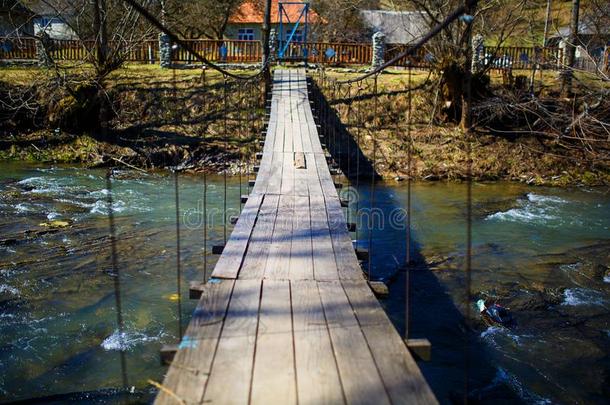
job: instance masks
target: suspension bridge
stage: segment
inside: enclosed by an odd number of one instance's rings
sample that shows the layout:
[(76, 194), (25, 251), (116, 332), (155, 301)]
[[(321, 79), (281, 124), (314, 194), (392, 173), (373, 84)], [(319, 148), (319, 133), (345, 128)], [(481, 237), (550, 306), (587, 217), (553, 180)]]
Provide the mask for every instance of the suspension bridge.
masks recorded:
[(367, 284), (353, 247), (339, 197), (328, 166), (310, 104), (305, 69), (274, 71), (270, 115), (257, 177), (250, 194), (243, 197), (244, 207), (208, 282), (201, 286), (199, 302), (156, 399), (156, 404), (183, 403), (223, 403), (290, 404), (337, 403), (356, 404), (437, 403), (435, 398), (403, 340), (396, 331)]

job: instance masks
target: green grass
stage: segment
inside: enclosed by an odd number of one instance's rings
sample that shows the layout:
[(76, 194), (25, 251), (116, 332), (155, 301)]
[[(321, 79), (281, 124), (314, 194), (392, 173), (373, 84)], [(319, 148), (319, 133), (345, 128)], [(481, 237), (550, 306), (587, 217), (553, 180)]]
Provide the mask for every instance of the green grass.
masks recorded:
[[(176, 88), (190, 87), (197, 82), (203, 83), (202, 69), (166, 69), (156, 65), (131, 63), (125, 65), (109, 74), (107, 81), (109, 87), (120, 86), (130, 86), (136, 88), (173, 87), (175, 78)], [(0, 70), (0, 81), (18, 85), (29, 85), (47, 79), (55, 78), (57, 74), (54, 69), (43, 68), (32, 66), (25, 67), (13, 66), (2, 66)], [(76, 75), (93, 77), (94, 73), (93, 66), (86, 64), (61, 63), (58, 70), (60, 75)], [(220, 82), (224, 79), (222, 74), (214, 70), (207, 69), (205, 73), (205, 84), (212, 84)], [(232, 70), (231, 73), (243, 75), (251, 75), (253, 71)]]

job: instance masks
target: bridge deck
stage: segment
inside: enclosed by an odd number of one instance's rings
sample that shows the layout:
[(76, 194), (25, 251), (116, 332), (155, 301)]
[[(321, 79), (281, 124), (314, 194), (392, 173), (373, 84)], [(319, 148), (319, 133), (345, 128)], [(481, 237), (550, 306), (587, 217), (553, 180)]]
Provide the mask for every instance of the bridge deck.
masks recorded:
[(174, 403), (179, 399), (185, 403), (286, 404), (341, 404), (437, 403), (411, 355), (364, 280), (355, 254), (337, 193), (327, 165), (309, 104), (305, 72), (301, 70), (276, 70), (274, 80), (271, 114), (260, 167), (256, 182), (203, 294), (163, 384), (167, 390), (159, 393), (156, 404)]

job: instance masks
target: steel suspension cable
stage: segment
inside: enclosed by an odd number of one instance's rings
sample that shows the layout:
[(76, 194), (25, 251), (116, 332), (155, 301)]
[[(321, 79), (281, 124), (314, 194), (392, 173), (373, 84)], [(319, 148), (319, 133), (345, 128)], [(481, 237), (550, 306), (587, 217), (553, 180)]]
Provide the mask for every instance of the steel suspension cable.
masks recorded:
[(410, 335), (410, 329), (411, 297), (410, 291), (411, 287), (411, 268), (412, 264), (411, 251), (411, 207), (412, 157), (412, 135), (411, 131), (412, 113), (412, 72), (411, 63), (409, 60), (408, 73), (408, 83), (409, 93), (407, 109), (407, 190), (407, 198), (406, 255), (405, 295), (405, 339), (408, 339)]
[(242, 90), (242, 86), (237, 86), (238, 90), (236, 118), (237, 120), (237, 130), (239, 161), (238, 175), (239, 179), (239, 207), (241, 212), (241, 208), (242, 182), (242, 170), (243, 158), (241, 144), (243, 128), (242, 127), (241, 111), (242, 97), (243, 93)]
[[(358, 195), (356, 201), (356, 213), (357, 223), (360, 224), (360, 198), (358, 197), (360, 192), (360, 159), (361, 151), (357, 148), (361, 148), (361, 128), (363, 124), (362, 113), (361, 108), (361, 104), (358, 104), (358, 107), (356, 117), (357, 122), (356, 133), (357, 140), (356, 141), (357, 146), (356, 171), (356, 188)], [(362, 82), (358, 82), (358, 89), (357, 94), (360, 95), (363, 90), (363, 86)], [(360, 227), (357, 225), (356, 234), (356, 240), (359, 240), (360, 231)]]
[[(207, 278), (208, 266), (207, 244), (208, 238), (208, 229), (207, 202), (207, 170), (204, 166), (203, 171), (203, 181), (204, 185), (203, 190), (203, 213), (202, 211), (203, 219), (202, 221), (203, 225), (203, 283), (206, 283)], [(209, 151), (207, 143), (206, 131), (204, 129), (203, 134), (203, 139), (204, 155), (206, 158)]]
[(176, 266), (177, 310), (177, 325), (179, 341), (181, 340), (183, 335), (182, 324), (181, 288), (181, 244), (180, 221), (179, 187), (178, 170), (174, 169), (173, 173), (174, 175), (175, 207), (176, 223)]
[[(467, 141), (466, 147), (467, 149), (467, 184), (466, 197), (467, 201), (466, 222), (466, 261), (465, 266), (466, 280), (465, 295), (464, 299), (465, 307), (465, 316), (466, 322), (470, 322), (470, 309), (472, 293), (471, 288), (472, 242), (472, 155), (470, 133), (467, 129), (466, 133)], [(468, 404), (469, 371), (470, 365), (470, 349), (468, 332), (468, 328), (466, 333), (465, 354), (465, 372), (464, 403)]]
[[(225, 154), (228, 160), (228, 133), (227, 124), (228, 104), (227, 81), (227, 77), (226, 74), (223, 78), (223, 124), (224, 140)], [(228, 168), (225, 163), (225, 167), (223, 173), (224, 185), (223, 212), (223, 237), (224, 243), (226, 246), (227, 238), (227, 184)]]
[[(353, 103), (352, 96), (352, 86), (351, 82), (348, 86), (348, 102), (347, 117), (348, 129), (349, 127), (350, 121), (352, 114), (352, 101)], [(347, 177), (350, 182), (350, 172), (351, 174), (350, 167), (351, 155), (350, 138), (347, 141)], [(347, 212), (347, 216), (348, 224), (350, 221), (350, 208), (349, 206), (351, 202), (349, 199), (349, 194), (348, 192)]]
[[(250, 131), (252, 127), (250, 124), (250, 119), (252, 115), (253, 98), (254, 96), (253, 87), (252, 83), (247, 83), (247, 94), (248, 92), (246, 111), (246, 120), (245, 124), (248, 129), (248, 138), (252, 139), (257, 142), (256, 134), (252, 134)], [(247, 148), (246, 168), (247, 188), (247, 194), (250, 195), (250, 180), (251, 148), (249, 144)], [(240, 202), (241, 200), (241, 192), (240, 194)]]
[(368, 272), (368, 279), (371, 280), (371, 279), (373, 248), (373, 238), (374, 218), (375, 198), (376, 174), (376, 156), (377, 148), (376, 139), (378, 119), (377, 115), (378, 111), (378, 75), (374, 75), (374, 88), (373, 89), (374, 95), (372, 135), (372, 145), (373, 149), (372, 154), (372, 174), (370, 194), (370, 198), (369, 231), (369, 237)]
[[(468, 403), (469, 378), (470, 368), (470, 346), (468, 330), (470, 319), (472, 294), (471, 290), (472, 250), (472, 147), (471, 143), (472, 133), (471, 111), (462, 111), (462, 121), (465, 125), (464, 131), (466, 139), (467, 159), (467, 188), (466, 192), (467, 204), (466, 220), (467, 224), (466, 229), (466, 258), (465, 269), (466, 275), (465, 306), (466, 332), (465, 357), (464, 404)], [(464, 100), (462, 109), (471, 108), (472, 94), (471, 84), (472, 80), (472, 74), (468, 65), (464, 77), (463, 86)], [(472, 19), (464, 21), (466, 25), (466, 59), (468, 64), (471, 58), (470, 53), (472, 49)], [(476, 1), (474, 5), (469, 4), (468, 0), (464, 0), (464, 7), (467, 13), (472, 12), (476, 6)], [(468, 119), (463, 119), (466, 115)]]
[[(175, 203), (176, 219), (176, 278), (177, 300), (177, 327), (179, 342), (182, 338), (182, 320), (181, 297), (181, 264), (180, 221), (179, 190), (178, 170), (175, 166), (173, 170), (174, 180)], [(171, 67), (172, 69), (172, 86), (174, 103), (177, 103), (177, 96), (176, 73), (175, 65), (172, 63)], [(173, 58), (173, 51), (172, 53), (172, 60)]]
[[(336, 126), (337, 122), (335, 120), (335, 112), (330, 103), (328, 104), (329, 112), (328, 117), (332, 123), (331, 127), (333, 140), (332, 148), (333, 162), (334, 165), (338, 164), (341, 165), (341, 158), (337, 154), (337, 130)], [(337, 81), (333, 79), (332, 85), (332, 89), (331, 102), (336, 102), (337, 98)], [(337, 157), (337, 161), (334, 160), (335, 156)]]
[(119, 339), (120, 353), (121, 372), (123, 387), (127, 389), (128, 385), (126, 363), (126, 356), (124, 348), (124, 340), (125, 336), (122, 309), (120, 272), (118, 265), (118, 257), (116, 245), (116, 228), (114, 219), (114, 215), (112, 191), (112, 169), (109, 169), (106, 174), (107, 205), (107, 209), (109, 225), (109, 234), (111, 253), (111, 274), (113, 278), (115, 301), (115, 309), (117, 317), (117, 327)]

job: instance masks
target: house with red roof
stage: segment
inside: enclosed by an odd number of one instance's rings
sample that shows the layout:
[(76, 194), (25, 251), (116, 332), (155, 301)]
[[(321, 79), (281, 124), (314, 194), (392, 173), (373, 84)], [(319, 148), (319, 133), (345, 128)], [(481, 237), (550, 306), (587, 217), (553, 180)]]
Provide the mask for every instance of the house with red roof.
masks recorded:
[[(247, 0), (243, 2), (229, 18), (225, 33), (225, 38), (229, 39), (244, 40), (262, 40), (262, 26), (264, 21), (265, 1), (258, 0)], [(303, 6), (299, 4), (283, 4), (283, 8), (285, 12), (282, 17), (285, 37), (289, 36), (295, 24), (299, 19)], [(279, 4), (283, 0), (272, 0), (271, 5), (271, 29), (276, 31), (276, 40), (279, 34), (280, 14), (280, 8)], [(304, 19), (302, 19), (293, 37), (293, 42), (302, 42), (304, 39)], [(310, 7), (308, 13), (308, 24), (315, 24), (321, 21), (321, 17)]]

